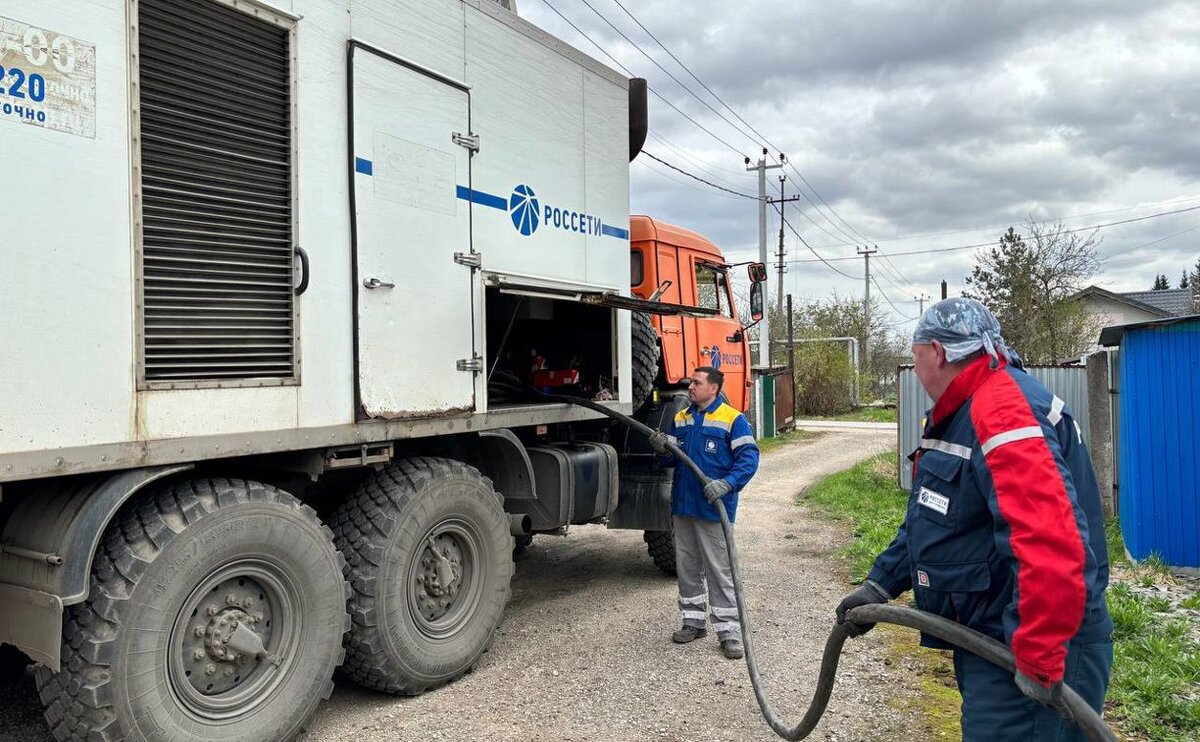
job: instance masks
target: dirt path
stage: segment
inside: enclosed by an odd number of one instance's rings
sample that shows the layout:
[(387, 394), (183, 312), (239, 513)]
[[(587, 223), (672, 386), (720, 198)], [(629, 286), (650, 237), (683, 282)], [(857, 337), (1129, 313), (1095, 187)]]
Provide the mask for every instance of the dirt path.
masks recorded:
[[(721, 658), (714, 636), (682, 647), (671, 643), (668, 634), (677, 627), (675, 582), (660, 575), (647, 557), (640, 533), (573, 527), (568, 538), (541, 536), (518, 561), (511, 603), (495, 643), (474, 672), (450, 686), (418, 698), (402, 699), (365, 691), (342, 679), (303, 738), (304, 742), (464, 740), (512, 741), (545, 740), (775, 740), (758, 713), (743, 664)], [(835, 607), (845, 588), (829, 553), (847, 538), (839, 528), (807, 518), (793, 496), (811, 482), (894, 445), (894, 435), (882, 430), (829, 431), (815, 440), (785, 445), (767, 454), (739, 509), (738, 537), (756, 643), (771, 698), (792, 723), (798, 720), (812, 694), (815, 670)], [(897, 693), (912, 694), (910, 679), (886, 662), (875, 632), (845, 655), (835, 696), (813, 740), (920, 739), (912, 719), (887, 699)], [(15, 683), (0, 683), (0, 739), (49, 742), (29, 676)]]
[[(496, 641), (475, 672), (449, 687), (416, 699), (392, 699), (340, 682), (331, 702), (325, 705), (304, 740), (311, 742), (398, 740), (775, 740), (758, 713), (743, 664), (721, 658), (714, 636), (685, 646), (672, 645), (668, 636), (677, 626), (675, 581), (663, 577), (648, 560), (640, 533), (574, 527), (568, 538), (538, 537), (518, 562), (511, 604)], [(838, 431), (807, 442), (786, 445), (767, 454), (739, 509), (738, 536), (760, 661), (772, 698), (794, 724), (811, 696), (814, 672), (843, 584), (826, 555), (846, 538), (838, 529), (807, 519), (794, 504), (795, 493), (815, 480), (893, 445), (895, 435), (876, 431)], [(837, 694), (813, 740), (866, 740), (909, 731), (908, 720), (884, 701), (899, 673), (884, 665), (881, 653), (860, 649), (844, 661)]]

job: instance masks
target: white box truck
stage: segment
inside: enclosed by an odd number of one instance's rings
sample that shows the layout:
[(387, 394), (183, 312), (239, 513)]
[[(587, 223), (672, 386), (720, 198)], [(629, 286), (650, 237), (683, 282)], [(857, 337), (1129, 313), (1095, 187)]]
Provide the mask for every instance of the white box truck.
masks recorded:
[[(669, 571), (669, 474), (649, 467), (646, 447), (586, 408), (530, 400), (530, 386), (591, 399), (666, 426), (681, 397), (650, 395), (652, 385), (672, 386), (686, 364), (745, 355), (722, 352), (691, 320), (671, 325), (686, 359), (661, 369), (656, 328), (629, 309), (713, 317), (722, 347), (744, 343), (719, 251), (693, 251), (665, 227), (631, 253), (628, 169), (646, 134), (645, 89), (533, 26), (494, 0), (0, 0), (0, 149), (5, 167), (0, 283), (0, 661), (32, 658), (48, 722), (59, 740), (280, 740), (296, 735), (331, 689), (334, 669), (374, 689), (416, 695), (470, 670), (492, 637), (508, 598), (514, 541), (588, 522), (646, 530), (658, 563)], [(631, 255), (637, 284), (672, 267), (672, 280), (631, 295)]]

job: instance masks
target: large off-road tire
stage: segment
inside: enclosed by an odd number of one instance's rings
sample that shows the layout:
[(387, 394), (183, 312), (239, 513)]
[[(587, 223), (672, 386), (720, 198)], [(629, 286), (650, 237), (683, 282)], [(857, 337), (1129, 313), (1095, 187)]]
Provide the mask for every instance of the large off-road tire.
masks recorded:
[[(272, 742), (296, 737), (332, 689), (332, 673), (343, 657), (342, 638), (349, 626), (344, 562), (315, 513), (287, 493), (257, 482), (218, 479), (183, 482), (145, 495), (111, 524), (95, 557), (88, 600), (70, 609), (65, 622), (61, 673), (38, 668), (36, 679), (54, 737), (61, 741), (107, 741), (234, 740)], [(232, 650), (226, 643), (235, 633), (244, 639), (246, 627), (261, 641), (265, 656)]]
[(660, 350), (657, 334), (652, 324), (650, 315), (642, 312), (633, 312), (631, 318), (632, 380), (633, 408), (636, 412), (649, 398), (653, 390), (654, 384), (659, 372)]
[(675, 545), (672, 530), (660, 531), (646, 530), (642, 536), (647, 545), (647, 550), (655, 565), (664, 573), (671, 576), (677, 576)]
[(368, 688), (404, 695), (417, 695), (456, 679), (473, 667), (492, 639), (510, 595), (513, 541), (500, 498), (490, 481), (469, 465), (443, 458), (413, 458), (397, 461), (373, 475), (337, 511), (331, 520), (337, 545), (346, 555), (353, 592), (350, 604), (353, 623), (347, 642), (347, 656), (342, 672)]

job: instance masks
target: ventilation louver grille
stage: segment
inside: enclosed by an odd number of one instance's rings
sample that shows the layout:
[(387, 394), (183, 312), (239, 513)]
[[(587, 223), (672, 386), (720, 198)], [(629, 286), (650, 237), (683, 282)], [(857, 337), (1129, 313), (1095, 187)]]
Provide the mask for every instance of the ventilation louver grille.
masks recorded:
[(144, 377), (147, 382), (208, 381), (294, 377), (291, 94), (289, 31), (212, 0), (140, 0), (138, 18), (141, 174)]

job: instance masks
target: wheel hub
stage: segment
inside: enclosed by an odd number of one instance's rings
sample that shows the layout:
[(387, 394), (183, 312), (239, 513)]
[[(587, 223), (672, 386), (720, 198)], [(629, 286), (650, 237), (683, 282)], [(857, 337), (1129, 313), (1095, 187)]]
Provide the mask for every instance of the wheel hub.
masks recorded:
[(448, 533), (429, 538), (420, 557), (415, 594), (421, 611), (426, 619), (432, 621), (443, 617), (450, 609), (462, 585), (463, 565), (463, 556), (462, 551), (456, 540)]
[(202, 697), (216, 697), (236, 691), (255, 675), (260, 663), (259, 657), (235, 649), (230, 643), (240, 626), (252, 630), (265, 645), (270, 641), (273, 620), (270, 602), (265, 599), (264, 588), (251, 578), (232, 576), (215, 585), (195, 602), (192, 611), (191, 629), (184, 633), (181, 649), (184, 674), (195, 692)]

